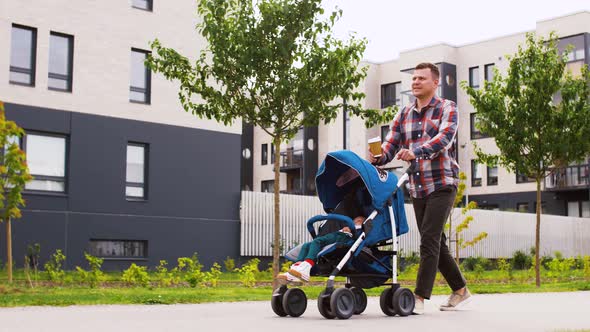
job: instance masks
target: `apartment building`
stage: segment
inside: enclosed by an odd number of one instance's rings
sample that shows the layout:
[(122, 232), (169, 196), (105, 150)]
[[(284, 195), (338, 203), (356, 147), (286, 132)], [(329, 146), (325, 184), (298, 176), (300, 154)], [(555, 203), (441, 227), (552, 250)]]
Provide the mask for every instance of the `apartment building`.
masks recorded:
[[(172, 5), (154, 0), (102, 1), (74, 1), (60, 0), (43, 2), (0, 0), (0, 82), (0, 98), (5, 104), (7, 117), (25, 129), (26, 135), (19, 143), (26, 152), (30, 169), (35, 180), (28, 184), (24, 196), (26, 203), (21, 220), (13, 223), (13, 247), (16, 264), (21, 266), (29, 244), (40, 243), (42, 261), (58, 248), (67, 256), (66, 267), (85, 266), (84, 252), (104, 258), (104, 267), (108, 269), (125, 268), (132, 262), (154, 266), (162, 259), (172, 262), (178, 257), (199, 253), (202, 262), (208, 264), (239, 255), (240, 150), (242, 125), (239, 121), (230, 126), (196, 118), (182, 109), (177, 96), (178, 86), (149, 71), (144, 64), (150, 41), (156, 39), (188, 56), (197, 56), (205, 41), (196, 34), (196, 2), (180, 1)], [(0, 255), (5, 258), (5, 246), (1, 246)]]
[[(499, 152), (492, 137), (486, 137), (475, 128), (477, 115), (466, 93), (459, 86), (460, 82), (465, 81), (474, 88), (483, 87), (484, 81), (492, 79), (495, 67), (504, 74), (509, 64), (506, 55), (516, 53), (519, 44), (524, 44), (526, 32), (519, 32), (514, 34), (460, 46), (451, 45), (443, 43), (401, 52), (399, 58), (382, 63), (366, 63), (369, 69), (365, 82), (359, 87), (366, 95), (364, 107), (377, 109), (392, 106), (402, 107), (414, 101), (410, 92), (413, 67), (420, 62), (431, 62), (437, 64), (441, 72), (441, 77), (438, 95), (456, 102), (459, 110), (459, 130), (455, 146), (457, 158), (462, 171), (467, 175), (466, 199), (477, 202), (480, 208), (508, 210), (534, 213), (536, 206), (536, 184), (521, 174), (514, 174), (501, 167), (489, 167), (477, 163), (473, 146), (475, 142), (487, 152), (494, 153)], [(330, 124), (317, 126), (317, 143), (311, 145), (315, 150), (309, 148), (305, 130), (288, 145), (282, 146), (281, 189), (285, 193), (306, 194), (298, 189), (306, 185), (309, 195), (314, 193), (304, 175), (317, 170), (318, 164), (305, 163), (305, 156), (312, 154), (319, 164), (329, 150), (349, 149), (361, 155), (366, 155), (366, 139), (379, 136), (383, 139), (389, 130), (389, 123), (367, 129), (359, 118), (349, 118), (343, 109), (341, 116)], [(574, 216), (590, 217), (588, 160), (556, 171), (554, 175), (546, 179), (542, 186), (542, 209), (544, 213)], [(563, 50), (570, 44), (572, 48), (568, 69), (578, 73), (583, 64), (590, 64), (590, 12), (585, 11), (537, 22), (535, 29), (530, 31), (545, 36), (554, 30), (560, 38), (559, 47)], [(272, 166), (266, 160), (270, 141), (265, 133), (253, 127), (253, 169), (250, 187), (257, 191), (272, 191), (273, 175)], [(301, 161), (294, 165), (288, 157), (297, 150)], [(406, 167), (403, 162), (393, 162), (385, 166), (390, 169)], [(293, 179), (299, 180), (299, 188), (292, 185)]]

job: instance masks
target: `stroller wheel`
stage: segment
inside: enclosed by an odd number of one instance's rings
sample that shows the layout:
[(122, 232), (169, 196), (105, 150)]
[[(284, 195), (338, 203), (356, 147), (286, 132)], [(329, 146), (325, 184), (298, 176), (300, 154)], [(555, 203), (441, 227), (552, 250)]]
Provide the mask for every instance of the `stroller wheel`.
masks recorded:
[(352, 287), (350, 289), (354, 295), (355, 299), (355, 304), (354, 315), (358, 315), (364, 312), (367, 306), (367, 296), (363, 289), (358, 287)]
[(291, 288), (286, 291), (283, 297), (282, 302), (282, 306), (286, 314), (287, 314), (293, 317), (298, 317), (302, 315), (305, 311), (307, 307), (307, 298), (303, 290), (296, 288)]
[(355, 309), (355, 297), (353, 293), (350, 289), (346, 288), (340, 288), (335, 290), (331, 297), (330, 301), (330, 305), (332, 310), (336, 316), (341, 319), (347, 319), (351, 317), (354, 313)]
[(401, 316), (407, 316), (413, 313), (415, 303), (415, 299), (412, 291), (406, 288), (398, 288), (393, 295), (393, 306), (396, 312)]
[(273, 312), (277, 315), (281, 317), (283, 317), (287, 316), (287, 314), (283, 308), (282, 304), (284, 295), (287, 290), (287, 286), (281, 286), (274, 291), (271, 300), (271, 305)]
[(326, 290), (323, 290), (318, 297), (318, 301), (317, 302), (319, 311), (322, 316), (327, 319), (333, 319), (337, 316), (332, 312), (330, 305), (331, 294), (326, 294)]
[(380, 306), (384, 314), (388, 315), (389, 316), (395, 316), (397, 313), (393, 305), (393, 295), (394, 293), (392, 288), (385, 288), (381, 294), (380, 299)]

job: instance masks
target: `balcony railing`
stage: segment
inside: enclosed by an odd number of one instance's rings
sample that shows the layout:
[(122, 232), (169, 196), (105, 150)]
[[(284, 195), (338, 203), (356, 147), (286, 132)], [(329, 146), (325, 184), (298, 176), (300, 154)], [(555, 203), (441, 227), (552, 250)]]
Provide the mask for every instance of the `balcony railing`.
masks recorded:
[(568, 167), (556, 169), (551, 175), (545, 178), (545, 190), (560, 190), (589, 188), (589, 165), (585, 164), (585, 165), (568, 166)]
[(304, 153), (303, 149), (294, 150), (288, 148), (287, 150), (280, 153), (281, 158), (281, 162), (280, 166), (281, 170), (286, 170), (299, 168), (303, 167), (303, 162), (304, 158), (303, 157)]

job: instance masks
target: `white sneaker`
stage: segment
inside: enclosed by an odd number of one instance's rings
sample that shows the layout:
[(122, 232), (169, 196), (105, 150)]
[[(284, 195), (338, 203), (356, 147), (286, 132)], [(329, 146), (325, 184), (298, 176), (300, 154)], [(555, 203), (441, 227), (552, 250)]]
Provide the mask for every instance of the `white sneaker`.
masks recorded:
[(302, 261), (297, 263), (292, 266), (288, 272), (290, 274), (295, 277), (307, 282), (308, 281), (310, 280), (310, 271), (312, 267), (312, 265), (306, 261)]
[(447, 302), (441, 305), (440, 308), (441, 311), (452, 311), (457, 309), (461, 306), (466, 304), (471, 301), (471, 294), (467, 288), (466, 288), (464, 293), (463, 295), (453, 292), (448, 299)]
[(292, 275), (288, 272), (278, 274), (276, 278), (279, 284), (284, 285), (291, 283), (301, 283), (301, 280), (298, 278)]
[(419, 298), (415, 295), (414, 294), (415, 300), (415, 306), (413, 311), (412, 314), (417, 315), (423, 315), (424, 313), (424, 300)]

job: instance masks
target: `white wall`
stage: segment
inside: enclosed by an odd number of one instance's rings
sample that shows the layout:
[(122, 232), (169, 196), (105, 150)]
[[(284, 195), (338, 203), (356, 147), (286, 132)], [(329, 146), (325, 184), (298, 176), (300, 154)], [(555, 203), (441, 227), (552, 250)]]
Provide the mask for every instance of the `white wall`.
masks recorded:
[[(199, 119), (183, 110), (178, 100), (176, 84), (166, 81), (161, 75), (152, 75), (151, 105), (129, 103), (130, 65), (131, 47), (149, 50), (149, 42), (157, 38), (166, 46), (174, 48), (186, 56), (195, 58), (205, 43), (193, 27), (197, 22), (195, 1), (177, 1), (173, 6), (156, 1), (153, 12), (132, 8), (130, 1), (70, 1), (64, 0), (42, 1), (24, 1), (0, 0), (0, 49), (4, 50), (0, 55), (0, 99), (8, 102), (137, 120), (241, 134), (241, 121), (236, 121), (234, 125), (227, 127), (210, 120)], [(26, 87), (8, 83), (11, 37), (11, 27), (13, 23), (37, 28), (36, 87)], [(69, 93), (47, 90), (49, 38), (50, 31), (74, 35), (73, 91)]]

